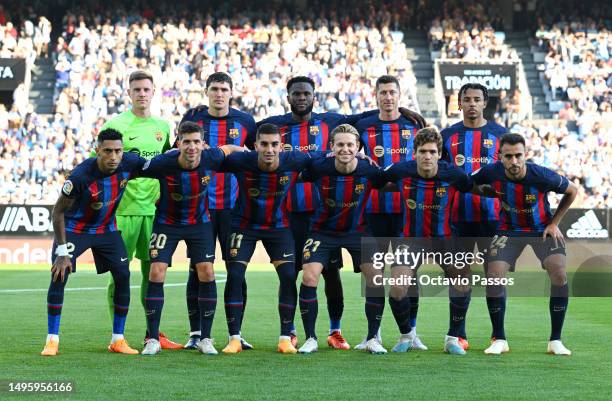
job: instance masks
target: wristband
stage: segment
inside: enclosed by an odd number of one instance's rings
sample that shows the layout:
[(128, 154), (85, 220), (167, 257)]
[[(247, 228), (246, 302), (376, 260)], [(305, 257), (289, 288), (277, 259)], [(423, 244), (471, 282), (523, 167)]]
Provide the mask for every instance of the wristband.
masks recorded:
[(58, 256), (69, 256), (69, 253), (67, 248), (67, 244), (61, 244), (63, 245), (59, 245), (56, 247), (55, 254)]

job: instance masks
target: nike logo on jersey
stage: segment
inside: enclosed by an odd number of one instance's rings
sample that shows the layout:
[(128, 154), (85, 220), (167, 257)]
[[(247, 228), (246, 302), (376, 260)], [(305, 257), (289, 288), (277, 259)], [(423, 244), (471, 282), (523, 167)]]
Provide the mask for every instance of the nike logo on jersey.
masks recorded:
[(288, 257), (293, 255), (293, 253), (287, 254), (283, 253), (283, 257)]
[(140, 137), (136, 136), (134, 137), (128, 137), (130, 141), (133, 140), (137, 139), (138, 138)]
[(338, 259), (331, 259), (330, 262), (332, 264), (336, 263), (340, 260)]
[(325, 190), (330, 190), (336, 188), (333, 186), (329, 187), (323, 186), (322, 185), (322, 189)]
[(456, 143), (452, 143), (451, 146), (454, 147), (455, 147), (461, 144), (462, 143), (464, 142), (458, 142)]
[(256, 181), (259, 179), (255, 178), (245, 178), (247, 182), (248, 181)]
[(99, 192), (91, 193), (92, 198), (93, 197), (95, 197), (99, 195), (102, 191), (97, 191)]
[(206, 254), (206, 258), (210, 258), (214, 256), (215, 255), (212, 255)]
[(128, 258), (120, 258), (122, 263), (123, 262), (124, 262), (128, 260)]
[(168, 182), (168, 185), (171, 186), (178, 186), (181, 184), (179, 183)]
[(212, 311), (205, 311), (204, 314), (205, 317), (209, 317), (213, 315), (215, 311), (214, 310)]
[(369, 134), (369, 138), (373, 138), (379, 135), (381, 133), (377, 133), (373, 134)]

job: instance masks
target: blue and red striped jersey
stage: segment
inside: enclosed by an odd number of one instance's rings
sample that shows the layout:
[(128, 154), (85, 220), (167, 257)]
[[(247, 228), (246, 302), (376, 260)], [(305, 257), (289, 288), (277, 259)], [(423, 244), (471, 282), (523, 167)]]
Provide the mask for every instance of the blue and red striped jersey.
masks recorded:
[[(465, 127), (462, 121), (440, 131), (443, 138), (443, 155), (442, 159), (462, 169), (469, 174), (488, 164), (498, 161), (499, 140), (503, 134), (507, 132), (506, 128), (492, 121), (488, 121), (486, 125), (477, 129)], [(499, 217), (500, 204), (499, 199), (482, 197), (475, 194), (458, 192), (454, 204), (453, 223), (466, 222), (497, 221)]]
[(241, 228), (260, 229), (286, 228), (289, 224), (285, 199), (289, 190), (294, 184), (301, 170), (305, 168), (311, 159), (310, 154), (297, 151), (286, 151), (280, 152), (280, 163), (275, 172), (263, 172), (258, 166), (258, 155), (256, 151), (234, 153), (228, 156), (222, 166), (222, 170), (234, 173), (238, 179), (239, 190), (237, 202), (233, 212), (232, 226)]
[(108, 175), (103, 173), (97, 166), (97, 158), (90, 158), (84, 161), (75, 168), (65, 182), (62, 191), (65, 196), (75, 201), (72, 207), (64, 213), (65, 221), (65, 228), (67, 232), (83, 234), (98, 234), (117, 231), (115, 215), (118, 206), (127, 185), (128, 180), (136, 177), (146, 160), (132, 153), (124, 153), (121, 162), (113, 174)]
[[(336, 113), (311, 113), (311, 118), (305, 122), (298, 122), (294, 120), (291, 113), (267, 118), (257, 124), (271, 123), (279, 127), (284, 150), (295, 150), (306, 152), (328, 150), (331, 131), (340, 124), (353, 124), (365, 116), (372, 114), (372, 110), (356, 115), (344, 115)], [(292, 188), (287, 199), (287, 210), (294, 212), (310, 212), (315, 210), (318, 200), (312, 183), (299, 182)]]
[(547, 168), (531, 163), (526, 164), (527, 172), (523, 179), (516, 181), (511, 180), (506, 176), (503, 164), (499, 161), (493, 164), (487, 165), (471, 174), (476, 184), (490, 184), (500, 195), (501, 206), (500, 217), (500, 223), (498, 229), (501, 233), (519, 235), (540, 235), (551, 221), (552, 215), (548, 198), (548, 192), (564, 193), (569, 185), (568, 179)]
[[(382, 167), (387, 167), (392, 164), (413, 159), (413, 143), (417, 128), (411, 121), (402, 116), (398, 119), (393, 121), (382, 121), (377, 114), (361, 120), (355, 123), (364, 146), (364, 152)], [(366, 213), (402, 213), (402, 205), (399, 192), (384, 192), (373, 189), (370, 199), (366, 207)]]
[(171, 225), (189, 225), (209, 222), (210, 218), (207, 205), (208, 195), (208, 187), (212, 181), (211, 170), (218, 171), (225, 157), (224, 152), (217, 147), (202, 151), (200, 164), (195, 168), (190, 170), (182, 168), (179, 164), (178, 159), (180, 152), (175, 150), (157, 156), (146, 163), (141, 172), (141, 176), (159, 179), (160, 185), (160, 196), (156, 209), (155, 223)]
[[(181, 122), (187, 121), (191, 121), (196, 123), (202, 127), (204, 131), (204, 141), (212, 147), (217, 147), (228, 144), (239, 146), (244, 146), (247, 138), (255, 135), (256, 128), (256, 124), (252, 116), (239, 110), (232, 108), (229, 109), (229, 115), (222, 117), (217, 117), (211, 116), (208, 112), (208, 108), (197, 111), (190, 110), (185, 113)], [(238, 187), (236, 179), (233, 174), (217, 173), (212, 175), (212, 179), (209, 185), (208, 194), (208, 205), (209, 209), (230, 209), (234, 207), (237, 196)]]
[(385, 179), (397, 185), (404, 205), (402, 237), (450, 237), (452, 233), (450, 224), (451, 218), (452, 204), (455, 198), (455, 192), (460, 191), (466, 192), (471, 190), (473, 186), (473, 180), (460, 169), (442, 161), (438, 161), (438, 173), (432, 178), (423, 178), (418, 174), (416, 160), (400, 162), (392, 165), (385, 170)]
[(354, 232), (364, 232), (366, 227), (363, 213), (373, 185), (372, 181), (376, 182), (380, 181), (382, 174), (380, 168), (374, 167), (364, 160), (358, 160), (356, 169), (351, 174), (343, 174), (336, 170), (334, 158), (325, 158), (314, 161), (302, 174), (302, 180), (313, 182), (318, 193), (320, 201), (311, 219), (311, 230), (343, 235)]

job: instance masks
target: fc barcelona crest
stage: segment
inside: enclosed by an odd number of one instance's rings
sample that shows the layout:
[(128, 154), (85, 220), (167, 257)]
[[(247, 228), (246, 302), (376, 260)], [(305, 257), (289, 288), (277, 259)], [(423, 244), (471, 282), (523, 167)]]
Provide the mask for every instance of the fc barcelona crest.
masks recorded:
[(289, 183), (289, 176), (282, 176), (281, 178), (280, 176), (279, 182), (281, 185), (285, 185)]
[(319, 127), (317, 126), (310, 126), (309, 129), (310, 136), (311, 135), (315, 136), (319, 134)]
[(237, 128), (233, 128), (229, 130), (229, 137), (233, 139), (237, 138), (240, 134), (238, 129)]
[(183, 195), (179, 193), (171, 193), (170, 195), (173, 200), (175, 201), (179, 201), (183, 200)]
[(361, 194), (364, 190), (364, 184), (357, 184), (355, 187), (355, 193), (357, 194)]
[(436, 195), (441, 198), (445, 196), (446, 196), (446, 188), (442, 187), (436, 189)]
[(161, 132), (157, 132), (155, 135), (156, 139), (158, 142), (162, 142), (163, 140), (163, 134)]
[(202, 185), (208, 185), (211, 179), (210, 176), (207, 175), (203, 177), (202, 176), (201, 181)]
[(122, 179), (120, 183), (120, 187), (123, 188), (127, 187), (126, 186), (128, 181), (126, 180), (128, 179)]
[(303, 260), (307, 260), (309, 259), (311, 255), (309, 251), (304, 251), (303, 254)]
[(532, 194), (527, 194), (525, 197), (525, 202), (528, 203), (535, 203), (536, 201), (536, 195)]
[(405, 129), (401, 131), (401, 135), (403, 137), (401, 138), (408, 139), (411, 137), (411, 131), (407, 129)]
[(150, 257), (152, 258), (156, 258), (158, 255), (158, 250), (156, 249), (151, 249), (150, 252)]
[(484, 147), (488, 148), (492, 148), (493, 146), (493, 140), (491, 139), (484, 139), (483, 144)]
[(230, 256), (232, 257), (236, 257), (238, 252), (238, 249), (236, 248), (231, 248), (230, 251)]

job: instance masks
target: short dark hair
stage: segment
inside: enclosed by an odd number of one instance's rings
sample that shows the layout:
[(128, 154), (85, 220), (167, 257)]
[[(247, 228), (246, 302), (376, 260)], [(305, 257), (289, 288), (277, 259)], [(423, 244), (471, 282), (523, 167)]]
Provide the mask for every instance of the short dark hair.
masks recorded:
[(152, 75), (148, 72), (143, 70), (136, 70), (129, 75), (128, 82), (130, 84), (134, 81), (144, 80), (147, 79), (151, 81), (151, 83), (153, 83), (153, 79)]
[(500, 139), (500, 144), (499, 146), (500, 152), (502, 147), (504, 144), (515, 145), (521, 143), (525, 147), (526, 147), (526, 143), (524, 138), (522, 135), (514, 133), (507, 133), (502, 135)]
[(375, 91), (377, 91), (380, 85), (383, 84), (388, 84), (393, 83), (397, 85), (398, 89), (400, 88), (399, 80), (394, 76), (390, 75), (384, 75), (379, 77), (376, 81), (375, 86)]
[(216, 82), (217, 83), (228, 83), (230, 87), (230, 89), (233, 89), (233, 85), (231, 77), (226, 73), (224, 72), (216, 72), (210, 75), (209, 75), (206, 81), (206, 88), (208, 89), (211, 84)]
[(414, 150), (417, 151), (419, 147), (425, 144), (430, 143), (436, 143), (439, 153), (442, 153), (443, 139), (441, 135), (436, 127), (430, 126), (418, 130), (415, 137), (414, 142)]
[(280, 137), (281, 133), (279, 127), (273, 124), (269, 123), (264, 123), (258, 127), (256, 135), (256, 141), (259, 140), (260, 136), (263, 135), (279, 135)]
[(488, 93), (488, 89), (483, 85), (478, 83), (466, 83), (461, 87), (459, 91), (458, 96), (459, 101), (461, 101), (463, 95), (468, 89), (475, 90), (479, 90), (482, 92), (485, 103), (487, 102), (489, 97)]
[(108, 140), (118, 140), (122, 141), (123, 136), (120, 132), (114, 129), (110, 128), (107, 128), (100, 131), (97, 137), (97, 141), (100, 145), (103, 141)]
[(199, 133), (201, 138), (202, 139), (203, 139), (204, 133), (203, 129), (198, 124), (191, 121), (185, 121), (179, 125), (177, 132), (177, 136), (179, 140), (181, 140), (183, 135), (186, 134), (195, 133)]
[(314, 80), (309, 77), (305, 76), (295, 76), (288, 80), (286, 88), (288, 94), (290, 92), (290, 88), (295, 84), (300, 83), (306, 83), (312, 86), (313, 90), (314, 91), (316, 87)]

